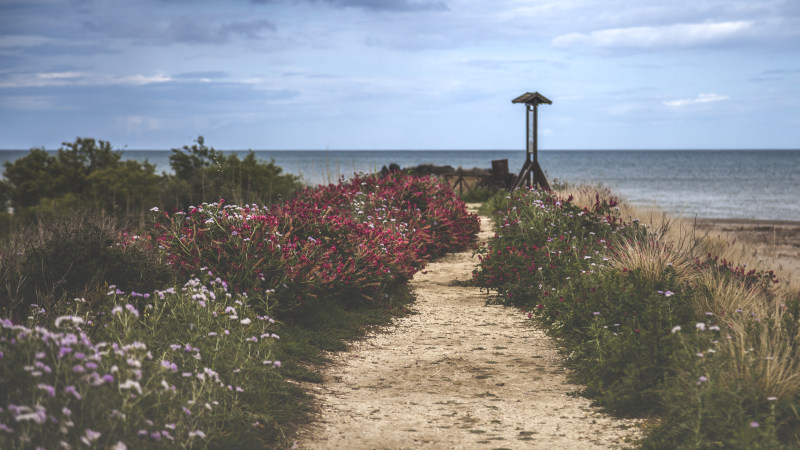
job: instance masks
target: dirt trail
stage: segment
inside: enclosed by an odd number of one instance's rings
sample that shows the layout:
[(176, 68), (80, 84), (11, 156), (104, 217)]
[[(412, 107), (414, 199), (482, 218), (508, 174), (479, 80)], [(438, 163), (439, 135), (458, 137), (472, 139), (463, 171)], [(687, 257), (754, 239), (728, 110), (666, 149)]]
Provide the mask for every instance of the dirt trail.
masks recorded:
[[(302, 431), (297, 447), (303, 449), (497, 448), (542, 448), (557, 449), (624, 448), (638, 435), (636, 422), (615, 419), (598, 412), (585, 398), (568, 395), (580, 388), (567, 382), (564, 365), (551, 339), (531, 324), (517, 309), (485, 305), (486, 298), (475, 287), (460, 287), (458, 282), (469, 280), (476, 261), (468, 251), (451, 255), (428, 265), (426, 274), (419, 273), (412, 282), (416, 298), (413, 315), (396, 320), (392, 326), (353, 344), (350, 351), (332, 355), (334, 362), (326, 371), (324, 384), (308, 386), (319, 399), (321, 412), (317, 420)], [(488, 218), (482, 218), (481, 240), (491, 236)]]

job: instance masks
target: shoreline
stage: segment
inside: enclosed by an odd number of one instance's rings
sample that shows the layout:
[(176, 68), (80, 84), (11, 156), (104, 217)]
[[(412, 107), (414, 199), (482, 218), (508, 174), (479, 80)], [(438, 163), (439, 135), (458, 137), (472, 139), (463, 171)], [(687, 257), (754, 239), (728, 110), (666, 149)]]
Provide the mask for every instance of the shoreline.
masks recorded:
[(745, 250), (743, 257), (752, 259), (748, 261), (736, 261), (733, 263), (745, 263), (769, 270), (774, 270), (784, 278), (790, 278), (800, 282), (800, 220), (744, 219), (718, 218), (698, 218), (685, 218), (700, 231), (720, 234), (730, 238), (736, 243), (741, 243)]
[(719, 218), (694, 217), (685, 219), (691, 222), (697, 222), (698, 225), (749, 225), (788, 226), (795, 226), (800, 227), (800, 220), (788, 219), (783, 219), (779, 220), (773, 219), (736, 218)]

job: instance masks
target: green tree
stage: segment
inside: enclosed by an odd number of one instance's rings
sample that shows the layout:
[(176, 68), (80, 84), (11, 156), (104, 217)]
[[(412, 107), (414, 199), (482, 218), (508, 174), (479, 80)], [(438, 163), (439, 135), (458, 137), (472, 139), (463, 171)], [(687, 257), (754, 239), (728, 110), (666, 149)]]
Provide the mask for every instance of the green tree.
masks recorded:
[(170, 164), (174, 174), (166, 185), (164, 195), (165, 199), (175, 199), (171, 206), (183, 208), (193, 204), (216, 201), (221, 198), (238, 203), (254, 203), (270, 204), (286, 198), (301, 187), (298, 177), (290, 174), (283, 174), (281, 168), (272, 161), (266, 162), (258, 160), (251, 149), (242, 160), (235, 154), (226, 154), (205, 145), (203, 137), (199, 136), (193, 146), (184, 146), (179, 149), (173, 148), (170, 157)]
[(55, 166), (57, 161), (42, 148), (33, 148), (28, 155), (13, 161), (7, 161), (4, 165), (5, 169), (4, 176), (7, 181), (9, 199), (13, 208), (18, 210), (37, 205), (42, 198), (52, 197), (58, 194), (59, 189), (56, 181), (57, 173)]
[(155, 173), (155, 165), (145, 161), (141, 163), (131, 160), (125, 160), (99, 170), (92, 171), (86, 178), (89, 188), (86, 197), (93, 202), (95, 207), (107, 211), (128, 216), (141, 212), (157, 204), (159, 200), (159, 184), (162, 178)]
[(122, 161), (122, 151), (113, 149), (110, 142), (80, 137), (73, 142), (64, 142), (59, 150), (53, 155), (43, 149), (35, 148), (27, 155), (12, 162), (5, 162), (5, 194), (14, 210), (14, 214), (22, 221), (30, 220), (42, 214), (46, 215), (77, 208), (118, 215), (141, 214), (143, 209), (156, 204), (158, 200), (160, 177), (155, 174), (155, 166), (147, 162)]

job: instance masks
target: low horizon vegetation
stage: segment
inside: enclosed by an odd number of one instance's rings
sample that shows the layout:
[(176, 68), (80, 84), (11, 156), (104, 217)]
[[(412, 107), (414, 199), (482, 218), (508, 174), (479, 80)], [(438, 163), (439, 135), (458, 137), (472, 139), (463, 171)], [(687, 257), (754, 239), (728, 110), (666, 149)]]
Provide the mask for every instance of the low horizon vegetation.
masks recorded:
[(497, 234), (480, 253), (481, 262), (473, 277), (478, 286), (496, 293), (493, 301), (520, 308), (559, 342), (578, 382), (586, 386), (583, 393), (614, 414), (627, 417), (655, 417), (639, 445), (645, 448), (795, 448), (800, 442), (800, 356), (797, 345), (800, 294), (797, 288), (763, 267), (750, 268), (730, 258), (743, 255), (716, 236), (698, 235), (692, 227), (665, 214), (651, 214), (647, 226), (635, 217), (641, 212), (608, 196), (607, 189), (565, 186), (557, 193), (524, 190), (495, 196), (482, 209), (492, 216)]
[(41, 148), (33, 148), (23, 157), (5, 163), (3, 176), (0, 180), (0, 236), (7, 235), (12, 230), (34, 222), (42, 217), (47, 218), (75, 210), (87, 211), (94, 215), (115, 217), (120, 220), (134, 223), (139, 229), (145, 225), (147, 209), (155, 206), (167, 211), (184, 209), (188, 206), (225, 198), (234, 203), (268, 205), (290, 199), (293, 194), (302, 187), (297, 176), (283, 173), (281, 168), (272, 161), (259, 161), (251, 149), (242, 159), (236, 153), (226, 154), (206, 145), (203, 137), (199, 136), (193, 144), (171, 149), (170, 164), (173, 173), (155, 174), (155, 165), (146, 161), (122, 160), (123, 151), (114, 149), (108, 141), (77, 137), (74, 142), (64, 142), (54, 155)]

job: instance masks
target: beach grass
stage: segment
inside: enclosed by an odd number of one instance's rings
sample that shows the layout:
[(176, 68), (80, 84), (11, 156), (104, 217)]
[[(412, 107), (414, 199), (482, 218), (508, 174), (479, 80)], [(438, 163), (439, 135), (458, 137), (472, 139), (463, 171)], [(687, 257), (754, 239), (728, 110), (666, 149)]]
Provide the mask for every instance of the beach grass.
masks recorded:
[(732, 242), (723, 235), (699, 231), (690, 220), (676, 218), (652, 209), (643, 210), (618, 201), (603, 187), (576, 186), (551, 194), (535, 191), (498, 195), (485, 205), (492, 213), (498, 235), (482, 255), (481, 267), (474, 274), (478, 285), (496, 292), (495, 301), (523, 308), (529, 317), (545, 327), (563, 347), (577, 380), (587, 386), (584, 393), (615, 414), (653, 418), (642, 448), (794, 448), (800, 441), (800, 397), (797, 390), (800, 358), (797, 346), (800, 293), (787, 274), (775, 274), (764, 262), (752, 260), (753, 251), (743, 242)]

